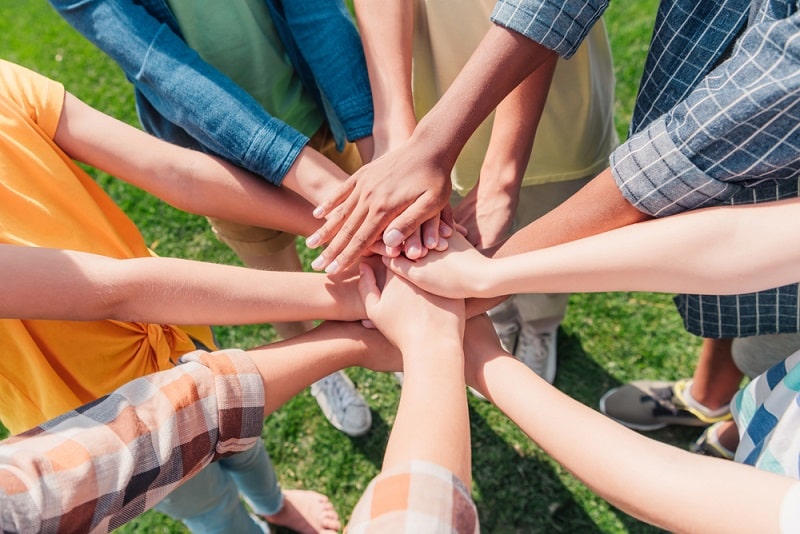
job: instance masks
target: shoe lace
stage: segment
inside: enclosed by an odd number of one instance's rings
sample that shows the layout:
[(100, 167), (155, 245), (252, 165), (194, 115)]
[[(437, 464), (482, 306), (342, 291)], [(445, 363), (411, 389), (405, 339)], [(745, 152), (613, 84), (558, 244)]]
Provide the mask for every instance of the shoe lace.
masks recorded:
[(325, 389), (327, 390), (329, 402), (334, 403), (340, 410), (354, 403), (357, 399), (356, 393), (353, 387), (342, 377), (337, 372), (325, 378), (324, 383)]
[(655, 402), (654, 413), (657, 414), (667, 414), (674, 415), (682, 411), (686, 411), (682, 403), (675, 397), (672, 385), (659, 388), (652, 388), (652, 395), (645, 396)]

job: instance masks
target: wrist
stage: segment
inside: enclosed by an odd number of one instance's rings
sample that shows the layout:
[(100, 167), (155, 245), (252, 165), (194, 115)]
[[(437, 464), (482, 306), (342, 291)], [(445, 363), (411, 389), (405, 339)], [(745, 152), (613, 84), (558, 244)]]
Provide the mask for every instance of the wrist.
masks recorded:
[(436, 331), (432, 331), (428, 332), (422, 331), (412, 336), (406, 337), (402, 342), (398, 343), (398, 348), (404, 356), (409, 355), (412, 359), (417, 358), (433, 358), (446, 357), (446, 355), (461, 355), (462, 351), (462, 334), (458, 329), (454, 328), (441, 329), (437, 327)]
[(523, 180), (524, 168), (521, 168), (513, 162), (508, 161), (498, 162), (494, 162), (486, 159), (481, 167), (480, 174), (481, 178), (478, 183), (478, 192), (479, 196), (484, 197), (493, 196), (499, 194), (506, 196), (516, 195), (520, 188)]
[(417, 125), (410, 137), (409, 141), (413, 146), (416, 153), (421, 155), (424, 161), (432, 162), (448, 170), (452, 169), (460, 152), (467, 140), (456, 134), (452, 134), (453, 130), (442, 126), (443, 123), (438, 123), (428, 114)]
[(306, 146), (301, 151), (290, 168), (283, 180), (282, 185), (300, 195), (314, 206), (318, 204), (329, 197), (344, 180), (348, 177), (346, 173), (316, 150)]

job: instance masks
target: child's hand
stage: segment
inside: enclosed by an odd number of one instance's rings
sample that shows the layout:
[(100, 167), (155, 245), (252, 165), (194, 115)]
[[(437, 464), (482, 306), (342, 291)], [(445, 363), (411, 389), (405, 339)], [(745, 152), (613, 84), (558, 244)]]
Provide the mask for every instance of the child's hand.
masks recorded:
[(440, 336), (452, 337), (458, 339), (459, 343), (463, 336), (464, 320), (464, 300), (454, 300), (432, 295), (386, 269), (386, 278), (382, 288), (379, 288), (373, 268), (363, 262), (360, 267), (360, 276), (359, 288), (367, 316), (392, 344), (401, 349), (415, 343), (420, 344)]
[(383, 258), (384, 263), (395, 273), (400, 275), (426, 291), (439, 295), (452, 298), (482, 297), (495, 296), (482, 294), (482, 289), (491, 265), (492, 260), (482, 255), (458, 232), (454, 232), (449, 239), (448, 250), (443, 252), (432, 251), (423, 258), (413, 261), (403, 257)]

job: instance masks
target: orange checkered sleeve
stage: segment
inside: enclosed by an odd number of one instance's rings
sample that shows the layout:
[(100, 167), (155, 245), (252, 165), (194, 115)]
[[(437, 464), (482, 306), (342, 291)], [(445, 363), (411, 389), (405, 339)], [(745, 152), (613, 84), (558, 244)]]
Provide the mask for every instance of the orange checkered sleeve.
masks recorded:
[(246, 450), (255, 444), (263, 427), (263, 382), (253, 363), (243, 351), (230, 350), (211, 353), (197, 351), (182, 358), (183, 365), (135, 380), (102, 398), (0, 443), (0, 529), (5, 532), (108, 532), (153, 507), (171, 491), (211, 462), (223, 456)]
[(461, 480), (450, 471), (436, 464), (420, 461), (414, 461), (396, 466), (383, 472), (373, 479), (356, 505), (346, 530), (347, 534), (383, 534), (395, 532), (442, 532), (462, 534), (474, 534), (480, 531), (476, 508), (468, 490)]

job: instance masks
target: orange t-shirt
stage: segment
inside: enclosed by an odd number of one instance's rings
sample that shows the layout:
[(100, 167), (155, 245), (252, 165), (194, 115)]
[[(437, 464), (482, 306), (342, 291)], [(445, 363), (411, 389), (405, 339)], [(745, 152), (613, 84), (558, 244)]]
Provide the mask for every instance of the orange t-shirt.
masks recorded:
[[(146, 257), (150, 253), (138, 229), (106, 193), (53, 142), (62, 109), (65, 91), (62, 85), (22, 67), (0, 59), (0, 239), (0, 243), (77, 250), (118, 258)], [(210, 327), (182, 327), (118, 321), (51, 321), (0, 319), (0, 419), (13, 433), (17, 433), (105, 394), (134, 378), (170, 367), (178, 356), (195, 348), (187, 331), (213, 349)]]

